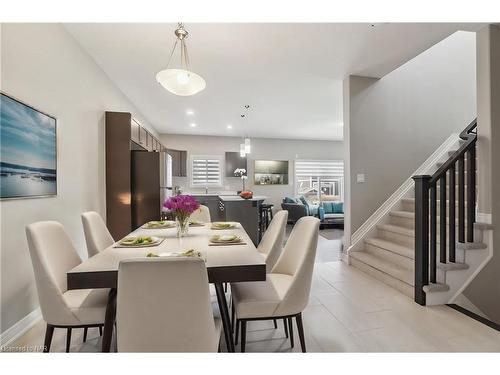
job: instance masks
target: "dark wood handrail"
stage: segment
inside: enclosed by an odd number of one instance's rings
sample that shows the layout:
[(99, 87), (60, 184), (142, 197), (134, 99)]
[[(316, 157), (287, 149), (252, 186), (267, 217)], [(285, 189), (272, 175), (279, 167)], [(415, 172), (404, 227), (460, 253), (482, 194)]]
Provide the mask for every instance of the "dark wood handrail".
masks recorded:
[[(426, 305), (426, 294), (424, 290), (424, 286), (437, 282), (437, 263), (456, 263), (457, 224), (456, 219), (457, 200), (458, 202), (458, 242), (473, 242), (474, 238), (475, 207), (476, 193), (475, 189), (476, 181), (476, 147), (477, 135), (475, 131), (477, 124), (477, 118), (461, 132), (459, 137), (464, 141), (457, 151), (453, 153), (433, 175), (423, 175), (413, 176), (415, 183), (415, 265), (414, 296), (415, 301), (422, 305)], [(439, 254), (437, 247), (439, 233)], [(465, 175), (467, 169), (467, 186)], [(437, 203), (439, 198), (439, 208)], [(439, 187), (439, 196), (437, 193)]]
[(477, 119), (474, 119), (459, 135), (460, 139), (467, 141), (462, 144), (456, 152), (432, 175), (430, 182), (432, 184), (436, 183), (451, 167), (451, 166), (455, 164), (466, 151), (470, 149), (472, 143), (476, 141), (477, 137), (476, 133), (473, 133), (477, 126)]

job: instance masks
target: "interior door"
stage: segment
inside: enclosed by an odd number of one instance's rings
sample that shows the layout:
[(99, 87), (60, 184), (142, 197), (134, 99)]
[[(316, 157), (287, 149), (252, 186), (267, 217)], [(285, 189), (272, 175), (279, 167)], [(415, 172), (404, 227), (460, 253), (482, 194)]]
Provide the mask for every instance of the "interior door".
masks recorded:
[(159, 153), (154, 152), (136, 151), (132, 151), (131, 165), (131, 172), (132, 176), (131, 180), (132, 208), (132, 228), (135, 229), (147, 222), (153, 220), (160, 220), (160, 158)]

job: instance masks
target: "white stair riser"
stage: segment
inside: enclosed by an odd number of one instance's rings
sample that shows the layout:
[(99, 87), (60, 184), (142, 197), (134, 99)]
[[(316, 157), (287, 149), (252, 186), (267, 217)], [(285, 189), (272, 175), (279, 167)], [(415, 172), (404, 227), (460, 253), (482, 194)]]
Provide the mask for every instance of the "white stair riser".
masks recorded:
[(378, 228), (380, 229), (377, 229), (379, 237), (385, 240), (394, 242), (398, 244), (414, 249), (414, 244), (415, 240), (414, 237), (404, 235), (390, 231), (385, 230)]
[(413, 298), (414, 294), (414, 287), (401, 281), (366, 264), (360, 261), (351, 258), (350, 263), (353, 266), (368, 274), (382, 282), (398, 290), (410, 298)]
[(365, 243), (364, 250), (380, 258), (392, 263), (400, 265), (404, 267), (414, 269), (414, 260), (400, 255), (386, 249), (372, 245), (372, 244)]

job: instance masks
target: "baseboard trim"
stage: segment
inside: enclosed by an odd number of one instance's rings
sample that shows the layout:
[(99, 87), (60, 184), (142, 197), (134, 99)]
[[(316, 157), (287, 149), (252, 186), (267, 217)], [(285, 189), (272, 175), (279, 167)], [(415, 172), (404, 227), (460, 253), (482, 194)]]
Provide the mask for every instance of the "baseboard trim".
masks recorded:
[(8, 345), (17, 339), (36, 324), (42, 317), (40, 308), (37, 308), (22, 319), (9, 328), (0, 335), (0, 346), (6, 346)]
[(456, 304), (448, 304), (445, 306), (447, 306), (468, 316), (475, 320), (480, 322), (480, 323), (484, 324), (493, 329), (500, 332), (500, 325), (483, 317), (472, 312)]

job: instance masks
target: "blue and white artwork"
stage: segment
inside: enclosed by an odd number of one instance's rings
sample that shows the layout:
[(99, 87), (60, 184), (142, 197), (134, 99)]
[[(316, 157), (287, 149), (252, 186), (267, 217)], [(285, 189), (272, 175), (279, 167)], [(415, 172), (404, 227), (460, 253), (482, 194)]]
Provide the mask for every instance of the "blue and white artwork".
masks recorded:
[(56, 170), (57, 162), (56, 119), (14, 99), (2, 93), (0, 99), (0, 195), (2, 199), (44, 196), (52, 196), (57, 194), (57, 174)]

